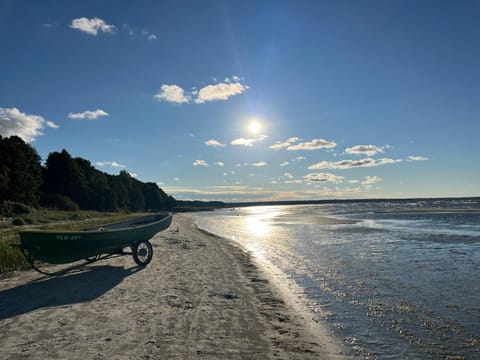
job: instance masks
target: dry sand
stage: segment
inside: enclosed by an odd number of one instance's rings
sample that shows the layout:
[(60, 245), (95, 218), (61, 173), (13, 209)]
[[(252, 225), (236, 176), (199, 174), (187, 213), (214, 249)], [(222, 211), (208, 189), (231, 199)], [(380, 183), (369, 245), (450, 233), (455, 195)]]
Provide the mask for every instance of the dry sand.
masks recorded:
[(152, 241), (155, 257), (145, 269), (138, 269), (130, 256), (114, 258), (89, 265), (63, 276), (49, 278), (32, 271), (16, 272), (0, 279), (0, 359), (293, 359), (316, 359), (343, 358), (339, 347), (310, 321), (307, 315), (295, 310), (253, 262), (251, 256), (232, 243), (197, 230), (188, 215), (175, 215), (170, 229), (157, 235)]

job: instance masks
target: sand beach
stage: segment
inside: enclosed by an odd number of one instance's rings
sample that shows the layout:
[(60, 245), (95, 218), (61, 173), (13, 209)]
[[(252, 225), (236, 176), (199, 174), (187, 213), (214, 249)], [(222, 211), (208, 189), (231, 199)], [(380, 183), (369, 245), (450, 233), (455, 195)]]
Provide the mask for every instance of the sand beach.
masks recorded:
[(6, 274), (0, 280), (0, 345), (3, 359), (259, 359), (338, 359), (344, 357), (332, 338), (313, 323), (307, 314), (290, 305), (288, 298), (252, 257), (233, 243), (198, 230), (189, 215), (175, 215), (170, 229), (157, 235), (153, 240), (154, 258), (147, 268), (138, 269), (131, 257), (120, 257), (92, 264), (63, 276), (48, 278), (31, 270)]

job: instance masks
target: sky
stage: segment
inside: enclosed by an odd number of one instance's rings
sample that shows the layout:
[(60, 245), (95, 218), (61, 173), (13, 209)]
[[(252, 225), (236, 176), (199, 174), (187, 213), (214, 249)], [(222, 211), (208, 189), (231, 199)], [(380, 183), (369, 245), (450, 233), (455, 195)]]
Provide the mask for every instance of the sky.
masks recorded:
[(271, 200), (480, 196), (480, 1), (372, 1), (259, 1), (6, 1), (0, 1), (0, 136), (18, 135), (31, 144), (44, 161), (50, 152), (66, 149), (72, 156), (88, 159), (97, 169), (114, 174), (124, 169), (141, 181), (155, 182), (176, 199), (239, 201)]

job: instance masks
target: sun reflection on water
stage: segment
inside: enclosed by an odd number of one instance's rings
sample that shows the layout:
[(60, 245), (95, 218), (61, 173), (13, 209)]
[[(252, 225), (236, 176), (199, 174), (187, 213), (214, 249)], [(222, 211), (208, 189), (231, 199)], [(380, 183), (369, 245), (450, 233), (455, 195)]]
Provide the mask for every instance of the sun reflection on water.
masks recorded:
[(269, 234), (271, 230), (269, 224), (261, 219), (256, 217), (248, 217), (246, 218), (245, 219), (245, 226), (247, 230), (248, 230), (250, 234), (256, 237), (263, 237)]

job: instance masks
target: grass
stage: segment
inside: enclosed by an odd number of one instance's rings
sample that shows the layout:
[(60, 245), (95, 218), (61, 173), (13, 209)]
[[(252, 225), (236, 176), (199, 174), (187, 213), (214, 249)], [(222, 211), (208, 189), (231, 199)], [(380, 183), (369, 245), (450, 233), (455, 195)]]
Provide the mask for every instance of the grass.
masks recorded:
[(9, 245), (20, 243), (19, 231), (27, 229), (58, 230), (79, 230), (90, 227), (98, 226), (103, 224), (126, 220), (142, 214), (135, 213), (110, 212), (80, 211), (72, 212), (66, 211), (47, 210), (41, 209), (21, 216), (27, 225), (20, 226), (8, 225), (4, 224), (0, 226), (0, 273), (24, 269), (29, 267), (29, 266), (19, 249)]

